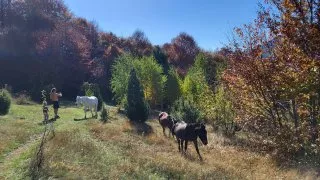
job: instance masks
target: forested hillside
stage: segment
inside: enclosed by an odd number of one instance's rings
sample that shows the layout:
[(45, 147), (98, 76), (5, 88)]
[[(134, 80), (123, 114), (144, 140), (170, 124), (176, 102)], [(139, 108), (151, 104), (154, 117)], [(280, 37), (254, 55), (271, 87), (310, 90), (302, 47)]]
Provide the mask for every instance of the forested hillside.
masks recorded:
[(12, 86), (14, 92), (19, 92), (26, 89), (35, 100), (39, 99), (38, 93), (45, 87), (48, 89), (53, 85), (62, 90), (67, 98), (73, 99), (76, 94), (80, 91), (79, 87), (86, 81), (98, 83), (103, 91), (103, 96), (106, 101), (112, 101), (112, 96), (110, 88), (111, 66), (117, 57), (124, 54), (129, 53), (137, 57), (148, 56), (153, 55), (159, 63), (165, 65), (169, 63), (173, 65), (178, 70), (180, 74), (185, 74), (187, 69), (193, 62), (195, 57), (200, 50), (192, 36), (182, 33), (168, 43), (163, 46), (153, 46), (143, 32), (138, 30), (131, 37), (118, 37), (111, 32), (104, 32), (99, 29), (98, 25), (85, 19), (73, 15), (61, 0), (52, 1), (50, 0), (27, 0), (23, 1), (9, 0), (1, 0), (1, 11), (0, 56), (1, 54), (0, 69), (1, 76), (0, 83), (2, 85), (7, 84)]

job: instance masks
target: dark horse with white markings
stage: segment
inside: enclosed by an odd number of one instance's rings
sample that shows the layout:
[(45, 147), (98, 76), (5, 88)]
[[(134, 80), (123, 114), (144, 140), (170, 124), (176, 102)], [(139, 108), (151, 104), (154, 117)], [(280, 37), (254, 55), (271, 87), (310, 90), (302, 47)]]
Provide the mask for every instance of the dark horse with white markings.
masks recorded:
[(202, 160), (202, 158), (199, 152), (197, 140), (198, 136), (199, 137), (203, 144), (206, 145), (208, 144), (207, 137), (207, 133), (205, 125), (202, 123), (186, 123), (182, 121), (175, 124), (173, 128), (173, 132), (177, 138), (179, 151), (181, 151), (181, 149), (183, 153), (183, 142), (185, 142), (185, 146), (184, 150), (186, 153), (188, 142), (189, 141), (193, 141), (195, 147), (200, 159)]
[(169, 137), (171, 133), (173, 135), (172, 129), (174, 124), (177, 122), (172, 116), (168, 115), (169, 114), (165, 112), (161, 112), (160, 114), (159, 112), (159, 119), (158, 117), (160, 125), (162, 126), (164, 135), (165, 135), (165, 128), (167, 128), (171, 131), (169, 131)]

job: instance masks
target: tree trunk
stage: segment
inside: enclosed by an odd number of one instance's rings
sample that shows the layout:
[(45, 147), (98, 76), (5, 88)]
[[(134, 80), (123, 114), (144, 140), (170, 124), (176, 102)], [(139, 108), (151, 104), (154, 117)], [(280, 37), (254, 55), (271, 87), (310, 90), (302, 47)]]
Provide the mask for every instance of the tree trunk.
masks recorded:
[(295, 127), (295, 129), (298, 136), (299, 121), (299, 119), (296, 106), (296, 100), (294, 99), (292, 99), (292, 108), (293, 116)]
[(275, 115), (274, 114), (272, 109), (270, 108), (268, 108), (268, 111), (271, 117), (273, 124), (274, 128), (277, 128), (277, 124)]
[(317, 106), (316, 100), (317, 96), (313, 95), (312, 96), (311, 94), (309, 103), (310, 107), (310, 118), (311, 134), (311, 141), (312, 143), (316, 143), (316, 141), (318, 137), (318, 130), (317, 115), (316, 108), (317, 110), (316, 106)]
[(274, 108), (275, 114), (274, 118), (276, 118), (278, 122), (280, 130), (281, 128), (282, 130), (282, 123), (279, 113), (278, 109), (276, 105), (276, 101), (274, 100), (273, 99), (272, 104), (273, 108), (272, 106), (273, 110)]
[(297, 138), (299, 143), (303, 143), (301, 141), (300, 135), (299, 124), (299, 117), (297, 112), (297, 108), (296, 101), (295, 99), (292, 99), (292, 112), (294, 121), (295, 129), (296, 138)]

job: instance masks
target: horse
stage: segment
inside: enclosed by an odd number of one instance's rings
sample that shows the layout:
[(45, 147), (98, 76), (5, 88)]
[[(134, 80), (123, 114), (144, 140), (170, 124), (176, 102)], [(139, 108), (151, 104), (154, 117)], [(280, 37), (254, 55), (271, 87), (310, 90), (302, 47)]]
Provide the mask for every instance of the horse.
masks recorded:
[(160, 112), (159, 115), (158, 119), (161, 126), (162, 126), (163, 130), (163, 134), (165, 135), (165, 128), (168, 128), (169, 130), (169, 137), (170, 135), (171, 133), (173, 137), (174, 136), (173, 129), (172, 129), (174, 124), (178, 122), (171, 116), (167, 114), (169, 113), (164, 112)]
[(178, 142), (178, 148), (180, 153), (181, 149), (183, 154), (183, 142), (185, 142), (185, 146), (184, 151), (185, 153), (187, 150), (188, 141), (193, 141), (194, 145), (199, 156), (200, 160), (202, 160), (202, 158), (199, 151), (198, 146), (197, 138), (199, 137), (203, 144), (206, 145), (208, 144), (207, 137), (207, 133), (205, 125), (202, 123), (191, 123), (179, 122), (174, 125), (173, 130)]
[(95, 117), (97, 118), (98, 99), (94, 96), (89, 96), (91, 97), (85, 96), (77, 96), (76, 99), (76, 104), (77, 106), (82, 105), (84, 105), (85, 118), (86, 120), (86, 113), (89, 109), (91, 111), (92, 117), (94, 117), (92, 112), (93, 108), (95, 112)]

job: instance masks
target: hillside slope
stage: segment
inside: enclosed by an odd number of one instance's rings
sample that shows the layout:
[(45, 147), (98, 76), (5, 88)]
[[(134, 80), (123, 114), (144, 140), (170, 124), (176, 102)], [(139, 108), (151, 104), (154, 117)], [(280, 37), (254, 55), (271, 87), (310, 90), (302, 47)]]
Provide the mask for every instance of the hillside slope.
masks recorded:
[[(178, 152), (177, 144), (173, 138), (165, 137), (160, 126), (156, 120), (149, 120), (145, 126), (139, 126), (130, 124), (125, 116), (117, 113), (116, 108), (110, 107), (111, 117), (110, 121), (104, 125), (95, 119), (75, 121), (74, 118), (83, 118), (83, 113), (81, 109), (68, 106), (61, 106), (61, 118), (55, 122), (56, 136), (50, 137), (45, 145), (43, 169), (42, 176), (46, 178), (81, 179), (175, 179), (314, 179), (318, 178), (316, 170), (310, 169), (303, 171), (293, 168), (289, 169), (278, 166), (271, 157), (262, 155), (252, 152), (244, 151), (232, 146), (224, 145), (224, 138), (217, 135), (208, 126), (208, 146), (200, 146), (200, 151), (205, 161), (199, 161), (194, 148), (190, 143), (186, 157)], [(30, 162), (38, 146), (44, 126), (40, 124), (42, 117), (40, 105), (25, 106), (13, 105), (9, 115), (0, 118), (0, 138), (1, 142), (0, 149), (0, 179), (26, 179), (29, 175), (29, 168)], [(141, 129), (148, 129), (150, 133), (141, 133)]]

